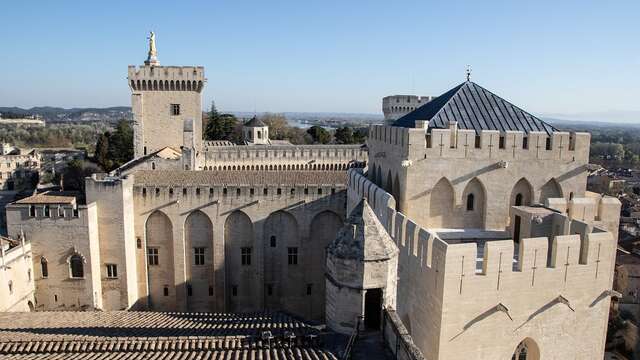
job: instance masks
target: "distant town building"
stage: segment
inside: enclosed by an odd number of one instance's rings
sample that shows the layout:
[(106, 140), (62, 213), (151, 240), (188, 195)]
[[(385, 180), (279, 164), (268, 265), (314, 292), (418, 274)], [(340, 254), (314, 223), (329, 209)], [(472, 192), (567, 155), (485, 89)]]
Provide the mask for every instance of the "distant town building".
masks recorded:
[(3, 118), (1, 113), (0, 116), (0, 125), (12, 125), (28, 127), (41, 127), (45, 126), (45, 121), (42, 117), (38, 115), (28, 116), (21, 118)]
[(434, 96), (399, 95), (385, 96), (382, 101), (382, 106), (385, 122), (389, 124), (403, 116), (411, 112), (435, 98)]

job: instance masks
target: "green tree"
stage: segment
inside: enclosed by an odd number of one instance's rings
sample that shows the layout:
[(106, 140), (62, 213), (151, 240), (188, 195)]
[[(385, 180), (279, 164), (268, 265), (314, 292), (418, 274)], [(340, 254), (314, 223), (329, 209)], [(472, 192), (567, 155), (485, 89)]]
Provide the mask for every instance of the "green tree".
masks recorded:
[(350, 144), (354, 143), (354, 137), (353, 130), (349, 127), (344, 126), (346, 127), (340, 127), (336, 129), (335, 134), (335, 139), (336, 143), (341, 144)]
[(238, 120), (233, 114), (220, 114), (214, 104), (213, 100), (211, 104), (211, 109), (209, 113), (209, 118), (206, 125), (204, 133), (204, 138), (207, 140), (227, 140), (236, 142), (238, 140), (236, 135), (234, 133), (238, 125)]
[(133, 131), (128, 121), (122, 119), (117, 125), (115, 130), (111, 135), (109, 139), (108, 153), (109, 157), (113, 162), (113, 167), (116, 168), (133, 159)]
[(95, 164), (81, 161), (76, 159), (69, 162), (63, 171), (61, 176), (62, 182), (62, 186), (65, 191), (78, 191), (84, 195), (85, 190), (85, 177), (91, 176), (93, 174), (100, 171), (100, 170)]
[(112, 133), (108, 132), (101, 134), (97, 141), (96, 146), (94, 157), (94, 161), (102, 168), (106, 170), (113, 168), (113, 161), (109, 157), (109, 139)]
[(307, 132), (312, 138), (314, 143), (327, 144), (331, 141), (331, 135), (328, 131), (323, 128), (319, 126), (311, 126), (307, 131)]

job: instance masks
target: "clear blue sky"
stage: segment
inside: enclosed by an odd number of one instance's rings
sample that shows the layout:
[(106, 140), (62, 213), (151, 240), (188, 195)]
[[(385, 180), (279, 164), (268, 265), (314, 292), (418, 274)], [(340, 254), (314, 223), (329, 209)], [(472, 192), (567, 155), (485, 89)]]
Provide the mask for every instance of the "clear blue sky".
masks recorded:
[(2, 4), (0, 106), (55, 106), (72, 107), (129, 105), (129, 90), (125, 79), (128, 64), (141, 64), (146, 56), (148, 30), (156, 31), (159, 59), (163, 65), (205, 65), (208, 83), (204, 96), (204, 107), (214, 98), (222, 111), (302, 111), (379, 113), (383, 95), (412, 93), (436, 96), (463, 81), (466, 64), (473, 66), (473, 80), (535, 114), (563, 113), (640, 112), (640, 0), (600, 1), (298, 1), (23, 1), (10, 1)]

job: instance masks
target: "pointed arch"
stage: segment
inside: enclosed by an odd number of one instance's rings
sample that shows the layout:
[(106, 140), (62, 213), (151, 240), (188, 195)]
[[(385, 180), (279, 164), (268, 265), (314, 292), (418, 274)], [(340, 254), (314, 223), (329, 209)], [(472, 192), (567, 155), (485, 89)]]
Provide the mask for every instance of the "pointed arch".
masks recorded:
[(545, 204), (546, 200), (550, 198), (559, 198), (563, 197), (563, 194), (561, 186), (555, 178), (552, 178), (544, 184), (541, 188), (540, 197), (540, 203)]
[(187, 311), (200, 312), (214, 311), (209, 295), (209, 288), (214, 286), (213, 271), (213, 227), (210, 218), (203, 212), (199, 210), (195, 210), (190, 213), (185, 220), (184, 233), (186, 252), (186, 259), (187, 283), (191, 288), (192, 296), (187, 296)]
[(393, 178), (390, 170), (389, 169), (387, 175), (386, 180), (386, 184), (385, 189), (387, 193), (391, 194), (393, 190)]
[(154, 80), (153, 83), (153, 90), (158, 90), (158, 84), (157, 80)]
[(378, 164), (376, 174), (377, 176), (375, 180), (375, 184), (379, 186), (380, 187), (382, 187), (382, 170), (380, 166)]
[(454, 200), (454, 189), (450, 181), (445, 177), (443, 177), (435, 184), (430, 193), (429, 204), (429, 226), (436, 228), (442, 228), (449, 227), (454, 216), (453, 212)]
[(377, 169), (375, 164), (373, 166), (372, 164), (370, 171), (371, 171), (370, 178), (369, 176), (370, 181), (375, 182), (377, 177)]
[(465, 205), (463, 209), (464, 228), (484, 228), (484, 221), (486, 209), (486, 193), (485, 188), (481, 181), (476, 177), (468, 182), (463, 192), (463, 200)]
[(259, 305), (257, 289), (262, 286), (258, 282), (256, 267), (256, 252), (255, 245), (254, 224), (247, 214), (240, 210), (235, 210), (225, 219), (224, 229), (225, 269), (226, 287), (225, 292), (228, 311), (239, 312), (256, 311)]
[[(263, 243), (264, 265), (263, 270), (264, 282), (270, 285), (273, 296), (268, 296), (265, 301), (266, 308), (270, 310), (283, 310), (301, 316), (306, 307), (296, 301), (300, 283), (305, 283), (305, 273), (299, 270), (299, 265), (302, 265), (302, 254), (303, 248), (297, 220), (291, 213), (280, 210), (270, 214), (265, 221), (263, 227)], [(295, 253), (295, 260), (293, 256), (288, 256)]]
[(304, 317), (315, 320), (323, 320), (325, 317), (325, 284), (324, 269), (326, 262), (325, 253), (325, 249), (329, 244), (335, 240), (338, 232), (343, 227), (343, 221), (341, 216), (330, 210), (325, 210), (315, 215), (311, 221), (308, 236), (308, 243), (305, 243), (305, 249), (310, 254), (314, 254), (308, 261), (308, 267), (314, 296), (310, 297), (308, 307), (304, 310), (308, 312)]
[(396, 210), (398, 211), (402, 211), (401, 207), (400, 206), (400, 183), (399, 178), (397, 173), (393, 182), (392, 190), (392, 194), (395, 200), (396, 204)]
[(528, 206), (532, 204), (534, 199), (533, 193), (533, 187), (527, 179), (523, 177), (514, 184), (510, 197), (509, 206)]
[(157, 210), (150, 214), (145, 223), (145, 232), (147, 248), (147, 268), (149, 280), (149, 305), (153, 310), (167, 311), (175, 309), (175, 289), (173, 245), (173, 227), (171, 221), (167, 215), (159, 210)]
[(526, 338), (518, 344), (515, 349), (511, 358), (513, 360), (540, 360), (540, 350), (538, 346), (534, 340), (530, 338)]

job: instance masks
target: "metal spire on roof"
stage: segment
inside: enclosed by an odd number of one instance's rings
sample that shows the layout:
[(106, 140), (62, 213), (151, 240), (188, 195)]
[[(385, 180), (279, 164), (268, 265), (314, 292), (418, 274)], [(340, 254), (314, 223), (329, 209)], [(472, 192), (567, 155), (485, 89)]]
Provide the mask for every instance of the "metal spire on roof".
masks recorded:
[(467, 65), (466, 74), (466, 80), (469, 81), (470, 81), (472, 69), (471, 70), (471, 65)]

